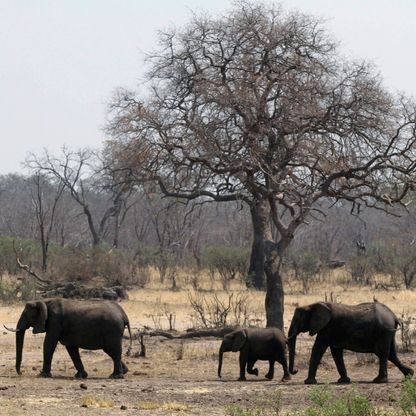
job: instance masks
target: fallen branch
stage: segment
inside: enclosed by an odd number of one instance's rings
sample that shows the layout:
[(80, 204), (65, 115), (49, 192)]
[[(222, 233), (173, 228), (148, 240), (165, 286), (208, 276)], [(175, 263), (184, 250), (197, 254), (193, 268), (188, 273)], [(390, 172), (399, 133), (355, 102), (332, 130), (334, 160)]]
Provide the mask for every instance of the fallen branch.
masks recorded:
[(138, 339), (141, 335), (145, 335), (153, 337), (162, 337), (170, 339), (182, 339), (199, 338), (212, 337), (221, 338), (225, 335), (235, 330), (238, 327), (220, 327), (222, 328), (196, 329), (188, 330), (184, 332), (169, 331), (155, 330), (149, 330), (139, 331), (133, 338)]
[(40, 283), (44, 285), (50, 285), (52, 281), (44, 279), (39, 276), (31, 269), (29, 265), (26, 265), (22, 263), (18, 255), (18, 253), (15, 246), (15, 242), (13, 239), (13, 249), (15, 254), (16, 260), (16, 262), (20, 269), (25, 270), (29, 275), (33, 277)]

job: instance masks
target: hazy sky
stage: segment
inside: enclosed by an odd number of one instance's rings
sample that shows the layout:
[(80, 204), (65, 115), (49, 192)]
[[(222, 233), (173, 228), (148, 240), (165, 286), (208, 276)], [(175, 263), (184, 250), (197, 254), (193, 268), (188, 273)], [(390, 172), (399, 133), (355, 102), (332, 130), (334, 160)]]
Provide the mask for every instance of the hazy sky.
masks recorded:
[[(57, 153), (64, 144), (74, 149), (87, 146), (99, 148), (104, 136), (102, 130), (105, 120), (106, 104), (117, 86), (134, 87), (141, 81), (144, 53), (156, 47), (156, 30), (172, 25), (181, 26), (189, 19), (191, 10), (205, 10), (216, 13), (230, 7), (232, 0), (117, 0), (0, 0), (0, 174), (22, 171), (21, 164), (29, 151), (39, 152), (44, 148)], [(343, 53), (351, 57), (365, 58), (377, 65), (389, 89), (405, 92), (416, 97), (416, 0), (286, 0), (281, 3), (287, 9), (296, 9), (325, 18), (330, 32), (341, 42)]]

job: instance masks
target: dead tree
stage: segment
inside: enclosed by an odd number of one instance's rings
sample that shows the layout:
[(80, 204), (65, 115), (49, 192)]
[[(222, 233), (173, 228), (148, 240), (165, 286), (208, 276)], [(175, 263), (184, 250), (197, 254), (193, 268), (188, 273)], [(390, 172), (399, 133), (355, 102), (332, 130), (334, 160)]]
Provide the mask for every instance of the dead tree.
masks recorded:
[(65, 187), (62, 181), (51, 181), (40, 173), (36, 173), (28, 180), (32, 182), (31, 195), (32, 203), (34, 207), (39, 231), (42, 253), (42, 271), (46, 273), (48, 266), (48, 261), (49, 247), (52, 231), (55, 224), (55, 219), (58, 206), (64, 191)]
[[(99, 246), (107, 232), (108, 221), (112, 218), (116, 218), (114, 244), (118, 246), (118, 232), (122, 221), (121, 212), (130, 209), (126, 204), (126, 200), (132, 191), (124, 179), (122, 183), (117, 177), (111, 177), (112, 174), (116, 174), (117, 170), (112, 170), (110, 166), (103, 165), (103, 161), (92, 151), (88, 149), (73, 151), (63, 148), (61, 157), (53, 156), (46, 149), (42, 155), (31, 154), (27, 160), (27, 166), (48, 177), (53, 178), (61, 183), (80, 207), (86, 218), (91, 236), (93, 246)], [(102, 192), (108, 195), (108, 205), (98, 220), (91, 208), (91, 196), (94, 192), (98, 193)]]

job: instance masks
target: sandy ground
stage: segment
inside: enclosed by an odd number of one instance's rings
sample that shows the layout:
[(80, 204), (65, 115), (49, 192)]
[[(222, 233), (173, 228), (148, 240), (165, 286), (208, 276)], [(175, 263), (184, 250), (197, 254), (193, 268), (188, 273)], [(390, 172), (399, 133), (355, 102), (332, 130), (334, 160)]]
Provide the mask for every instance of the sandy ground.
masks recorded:
[[(282, 413), (307, 407), (312, 387), (302, 384), (306, 377), (308, 360), (313, 339), (306, 335), (299, 336), (297, 363), (299, 373), (286, 383), (281, 382), (282, 370), (276, 363), (275, 380), (269, 381), (264, 378), (268, 363), (258, 361), (259, 377), (247, 376), (248, 382), (238, 382), (238, 353), (225, 353), (222, 380), (216, 377), (219, 341), (213, 338), (181, 341), (149, 337), (145, 339), (147, 354), (146, 358), (130, 357), (124, 358), (130, 370), (123, 380), (111, 380), (107, 378), (112, 371), (112, 361), (101, 351), (81, 351), (81, 356), (89, 376), (86, 381), (74, 380), (75, 369), (64, 347), (59, 345), (55, 353), (52, 365), (53, 379), (45, 379), (36, 377), (42, 366), (42, 346), (44, 334), (34, 335), (28, 330), (25, 341), (21, 376), (16, 375), (14, 368), (15, 354), (14, 334), (0, 329), (0, 415), (150, 415), (227, 415), (227, 406), (254, 407), (267, 403), (281, 406)], [(318, 370), (317, 380), (338, 395), (353, 388), (370, 398), (376, 406), (388, 409), (396, 407), (403, 375), (394, 367), (389, 368), (390, 383), (384, 385), (375, 385), (370, 382), (377, 374), (377, 363), (373, 357), (346, 353), (346, 365), (354, 385), (340, 386), (334, 383), (338, 377), (332, 358), (327, 351)], [(122, 303), (129, 316), (133, 328), (153, 325), (158, 310), (173, 311), (177, 316), (176, 327), (184, 329), (190, 325), (189, 308), (185, 307), (186, 293), (138, 291), (130, 295), (130, 300)], [(416, 293), (403, 292), (380, 292), (376, 294), (379, 300), (388, 304), (399, 315), (404, 312), (415, 317)], [(286, 313), (288, 325), (295, 306), (322, 299), (322, 294), (316, 293), (308, 296), (297, 296), (291, 295), (286, 297)], [(0, 306), (0, 324), (15, 326), (23, 306)], [(347, 293), (339, 291), (341, 301), (348, 303), (357, 303), (361, 301), (372, 301), (373, 294), (365, 290), (353, 290)], [(404, 363), (416, 369), (416, 353), (399, 354)], [(262, 311), (264, 294), (257, 292), (253, 295), (252, 307)], [(167, 319), (160, 313), (161, 326), (166, 329)], [(139, 344), (137, 340), (133, 343), (133, 354), (139, 352)], [(125, 340), (125, 351), (129, 343)]]

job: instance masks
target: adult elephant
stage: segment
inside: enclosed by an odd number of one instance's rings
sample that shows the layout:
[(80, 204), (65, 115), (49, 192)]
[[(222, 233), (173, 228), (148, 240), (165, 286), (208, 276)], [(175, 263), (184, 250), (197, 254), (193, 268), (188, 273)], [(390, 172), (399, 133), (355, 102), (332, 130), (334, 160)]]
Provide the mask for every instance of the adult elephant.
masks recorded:
[(352, 306), (335, 303), (328, 303), (321, 302), (301, 307), (297, 307), (294, 313), (288, 334), (289, 352), (289, 370), (293, 372), (296, 343), (296, 338), (299, 333), (308, 332), (312, 336), (317, 335), (311, 354), (308, 376), (304, 384), (315, 384), (317, 368), (324, 353), (329, 346), (340, 377), (337, 383), (350, 383), (350, 379), (347, 374), (343, 358), (344, 349), (362, 353), (375, 353), (379, 359), (379, 374), (372, 382), (379, 383), (384, 383), (388, 381), (387, 370), (387, 359), (395, 364), (405, 376), (413, 375), (413, 370), (401, 363), (396, 354), (395, 333), (400, 322), (393, 312), (385, 305), (379, 302), (367, 303)]
[(223, 358), (223, 353), (228, 351), (239, 352), (240, 375), (239, 380), (242, 381), (246, 380), (245, 374), (246, 368), (248, 373), (258, 376), (258, 368), (253, 368), (256, 360), (265, 360), (269, 361), (269, 370), (265, 377), (272, 380), (274, 376), (274, 365), (275, 361), (279, 362), (282, 366), (284, 373), (282, 381), (290, 380), (290, 375), (288, 369), (286, 355), (286, 338), (282, 331), (276, 328), (248, 328), (246, 329), (239, 329), (225, 335), (220, 347), (219, 354), (218, 377), (221, 377), (221, 373)]
[(113, 360), (114, 368), (110, 378), (122, 378), (128, 369), (121, 359), (122, 353), (122, 339), (125, 326), (127, 326), (130, 337), (130, 348), (132, 343), (130, 326), (127, 315), (118, 303), (110, 301), (99, 300), (93, 301), (54, 298), (46, 300), (27, 302), (14, 331), (16, 335), (16, 372), (21, 375), (20, 371), (25, 331), (32, 326), (34, 334), (46, 332), (43, 348), (43, 368), (39, 376), (46, 377), (51, 377), (51, 364), (53, 355), (58, 342), (65, 345), (77, 371), (75, 378), (85, 378), (89, 375), (85, 370), (79, 354), (79, 348), (91, 350), (103, 349)]

